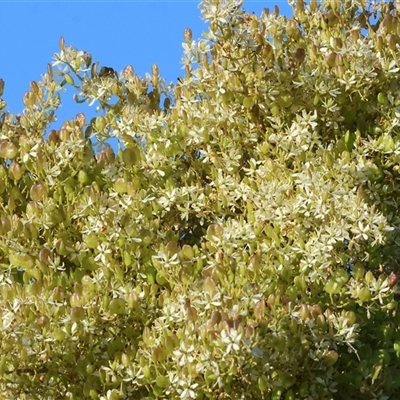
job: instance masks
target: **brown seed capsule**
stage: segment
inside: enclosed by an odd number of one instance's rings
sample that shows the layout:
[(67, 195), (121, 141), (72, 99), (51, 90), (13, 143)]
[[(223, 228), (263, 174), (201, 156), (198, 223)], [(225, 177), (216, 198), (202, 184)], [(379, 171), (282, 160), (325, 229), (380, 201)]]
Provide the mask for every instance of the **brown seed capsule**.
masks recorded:
[(217, 292), (217, 288), (215, 283), (213, 279), (210, 277), (206, 277), (204, 281), (204, 286), (203, 284), (204, 289), (210, 296), (214, 296)]
[(76, 120), (78, 124), (78, 126), (82, 128), (86, 123), (86, 118), (84, 113), (78, 113), (76, 117)]
[(60, 140), (59, 135), (58, 135), (56, 130), (52, 129), (50, 133), (48, 139), (49, 142), (52, 143), (56, 144), (60, 142)]
[(127, 65), (123, 71), (123, 75), (126, 77), (129, 77), (134, 75), (134, 70), (132, 66), (130, 65), (128, 65), (128, 67)]
[(216, 262), (217, 264), (221, 264), (223, 261), (224, 257), (224, 253), (222, 249), (218, 249), (217, 253), (216, 254)]
[(330, 68), (334, 67), (336, 63), (337, 55), (335, 52), (331, 52), (326, 58), (325, 61), (328, 67)]
[(53, 290), (53, 299), (58, 302), (62, 302), (65, 298), (66, 294), (66, 290), (63, 287), (59, 286), (55, 286)]
[(394, 272), (392, 272), (387, 279), (389, 287), (394, 287), (399, 279), (399, 274)]
[(221, 320), (221, 313), (217, 310), (215, 311), (214, 311), (209, 321), (209, 323), (212, 327), (219, 324)]
[(388, 41), (389, 48), (392, 50), (396, 50), (397, 46), (397, 45), (400, 41), (400, 39), (398, 35), (394, 34), (389, 34), (391, 35), (388, 35), (389, 40)]
[(299, 65), (302, 64), (305, 58), (305, 49), (301, 48), (297, 48), (296, 53), (295, 51), (295, 56), (294, 56), (296, 61)]
[(254, 335), (255, 331), (253, 326), (249, 325), (247, 325), (245, 331), (245, 336), (248, 337), (252, 337)]
[(65, 41), (63, 37), (61, 37), (60, 36), (59, 43), (60, 50), (64, 51), (65, 49)]
[(357, 42), (360, 37), (360, 35), (359, 30), (355, 29), (356, 30), (352, 30), (351, 33), (352, 40), (355, 42)]
[(334, 47), (336, 48), (340, 48), (338, 49), (342, 48), (343, 44), (343, 42), (341, 38), (340, 37), (336, 37), (336, 39), (335, 37), (333, 41), (334, 43)]
[(34, 81), (33, 80), (30, 84), (30, 85), (32, 92), (36, 94), (37, 96), (39, 93), (39, 88), (36, 82)]
[(186, 311), (187, 319), (190, 321), (195, 322), (197, 320), (198, 316), (196, 309), (193, 307), (189, 306), (187, 310)]
[(72, 308), (70, 313), (71, 321), (74, 322), (78, 322), (84, 319), (85, 315), (85, 311), (84, 308), (77, 306), (76, 306)]
[(255, 304), (254, 309), (254, 314), (256, 318), (257, 321), (261, 321), (264, 315), (266, 307), (265, 306), (265, 302), (264, 300), (260, 300)]
[(186, 28), (184, 31), (184, 38), (186, 42), (190, 42), (192, 39), (192, 30), (190, 28)]
[(40, 328), (48, 328), (50, 324), (50, 321), (48, 317), (44, 315), (40, 316), (38, 316), (35, 321), (36, 325)]
[(0, 79), (0, 96), (1, 96), (3, 95), (5, 83), (3, 79)]

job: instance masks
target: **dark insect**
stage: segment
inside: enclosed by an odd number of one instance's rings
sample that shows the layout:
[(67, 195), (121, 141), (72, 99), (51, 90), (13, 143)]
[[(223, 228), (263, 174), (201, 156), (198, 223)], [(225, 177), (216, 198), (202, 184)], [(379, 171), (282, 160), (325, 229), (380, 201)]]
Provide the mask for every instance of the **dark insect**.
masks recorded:
[(99, 77), (118, 77), (116, 71), (112, 68), (103, 66), (100, 71), (99, 73)]

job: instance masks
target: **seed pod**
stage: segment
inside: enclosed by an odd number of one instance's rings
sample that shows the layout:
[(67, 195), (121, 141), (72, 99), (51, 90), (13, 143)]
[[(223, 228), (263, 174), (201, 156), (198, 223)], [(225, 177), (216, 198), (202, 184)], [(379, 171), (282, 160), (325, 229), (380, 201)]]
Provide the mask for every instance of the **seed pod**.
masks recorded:
[(64, 76), (65, 82), (69, 84), (70, 85), (74, 86), (75, 85), (74, 82), (73, 78), (68, 74), (65, 74)]
[(103, 132), (103, 129), (104, 131), (106, 125), (106, 121), (104, 117), (102, 116), (100, 116), (96, 118), (95, 123), (95, 127), (98, 132)]
[(206, 292), (211, 296), (213, 297), (217, 292), (217, 288), (215, 283), (213, 279), (210, 277), (206, 277), (204, 281), (203, 287)]
[(324, 361), (326, 365), (330, 366), (334, 365), (337, 361), (339, 357), (338, 353), (334, 350), (330, 350), (324, 355), (323, 360)]
[(300, 35), (296, 21), (292, 20), (294, 19), (289, 19), (287, 23), (286, 29), (290, 36), (291, 37), (295, 40), (297, 40)]
[(65, 41), (63, 37), (60, 37), (59, 42), (59, 46), (61, 51), (65, 51)]
[(44, 200), (47, 196), (47, 191), (46, 187), (42, 184), (35, 184), (31, 186), (30, 191), (30, 196), (32, 200), (36, 201), (40, 201)]
[(5, 140), (5, 141), (0, 142), (0, 157), (6, 159), (11, 159), (15, 158), (18, 153), (18, 149), (16, 145), (13, 143)]
[(33, 81), (30, 83), (31, 91), (37, 95), (39, 94), (39, 88), (36, 82), (34, 81)]
[(260, 300), (255, 304), (254, 309), (254, 314), (256, 318), (257, 321), (261, 321), (262, 320), (265, 313), (266, 305), (265, 307), (265, 302), (264, 300)]
[(339, 20), (338, 16), (336, 14), (333, 10), (334, 9), (330, 9), (328, 12), (327, 17), (329, 26), (334, 26)]
[(11, 223), (8, 217), (1, 217), (0, 220), (0, 235), (3, 235), (7, 233), (11, 230)]
[(387, 28), (385, 29), (386, 33), (390, 33), (392, 32), (393, 18), (393, 17), (389, 12), (382, 21), (382, 27)]
[(224, 253), (222, 249), (218, 249), (217, 253), (216, 254), (216, 262), (217, 264), (221, 264), (223, 261), (224, 257)]
[(367, 284), (371, 284), (373, 282), (374, 278), (374, 276), (372, 272), (370, 271), (368, 271), (365, 276), (365, 280)]
[(60, 142), (60, 138), (56, 130), (52, 129), (48, 137), (48, 140), (53, 146), (59, 143)]
[(60, 137), (61, 141), (65, 141), (63, 142), (70, 140), (70, 133), (65, 126), (62, 126), (59, 132), (59, 139)]
[(391, 50), (396, 50), (398, 44), (400, 40), (399, 36), (396, 34), (391, 34), (389, 35), (388, 36), (388, 45)]
[(42, 264), (47, 265), (49, 265), (50, 261), (52, 255), (50, 250), (46, 248), (42, 248), (39, 253), (39, 260)]
[(310, 318), (310, 313), (309, 308), (306, 304), (302, 304), (300, 310), (300, 316), (303, 321), (304, 321)]
[(303, 63), (305, 58), (305, 49), (301, 48), (297, 48), (296, 53), (295, 51), (295, 56), (294, 56), (296, 61), (299, 65)]
[(362, 303), (369, 301), (371, 298), (371, 293), (369, 289), (370, 288), (364, 287), (359, 291), (358, 295), (359, 301), (360, 299)]
[(190, 28), (186, 28), (184, 31), (184, 39), (186, 42), (190, 42), (192, 39), (192, 30)]
[(123, 75), (126, 77), (132, 77), (134, 74), (134, 68), (130, 65), (128, 65), (128, 67), (127, 65), (123, 71)]
[(55, 286), (52, 293), (53, 299), (57, 302), (63, 302), (65, 298), (66, 294), (66, 290), (63, 287), (59, 286)]
[(79, 127), (82, 128), (86, 123), (86, 117), (84, 113), (78, 113), (75, 118)]
[(3, 79), (0, 79), (0, 96), (2, 96), (4, 92), (4, 89), (5, 83)]
[(264, 62), (267, 65), (269, 65), (272, 60), (273, 62), (274, 56), (273, 47), (268, 43), (266, 43), (263, 50), (262, 55)]
[(50, 321), (48, 317), (44, 315), (40, 316), (38, 316), (35, 321), (35, 324), (40, 328), (48, 328), (50, 325)]
[(188, 320), (194, 322), (196, 322), (198, 318), (197, 310), (194, 307), (190, 306), (189, 306), (186, 311), (186, 315)]
[(337, 53), (333, 52), (326, 57), (325, 61), (328, 67), (331, 68), (335, 66), (336, 65)]
[(357, 29), (351, 31), (351, 37), (354, 42), (357, 42), (360, 37), (359, 30), (355, 30)]
[(399, 279), (399, 274), (394, 272), (392, 272), (387, 279), (389, 287), (394, 287)]
[(378, 51), (382, 51), (382, 50), (384, 46), (384, 42), (382, 36), (378, 35), (376, 38), (376, 48)]
[(20, 164), (13, 162), (8, 168), (10, 177), (16, 182), (19, 181), (22, 177), (22, 169), (20, 165)]
[(85, 315), (85, 311), (84, 308), (80, 307), (72, 307), (70, 315), (72, 323), (73, 322), (78, 322), (84, 319)]
[(322, 310), (320, 305), (314, 305), (310, 307), (310, 311), (313, 318), (317, 318), (318, 316), (322, 314)]
[(219, 324), (221, 320), (221, 313), (217, 310), (215, 311), (214, 311), (209, 321), (209, 325), (213, 327)]
[(50, 80), (53, 80), (53, 70), (51, 64), (47, 64), (47, 73), (49, 77)]
[(334, 48), (338, 48), (339, 49), (343, 47), (343, 42), (341, 38), (340, 37), (336, 37), (334, 38), (333, 39), (333, 43), (332, 43)]

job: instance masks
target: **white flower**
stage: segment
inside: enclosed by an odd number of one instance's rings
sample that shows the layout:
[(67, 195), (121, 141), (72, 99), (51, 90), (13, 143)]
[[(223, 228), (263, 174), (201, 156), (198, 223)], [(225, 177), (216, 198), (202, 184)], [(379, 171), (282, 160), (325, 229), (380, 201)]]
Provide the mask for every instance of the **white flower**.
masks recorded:
[(225, 355), (229, 354), (232, 350), (237, 351), (241, 350), (240, 349), (240, 345), (242, 337), (242, 334), (238, 332), (238, 331), (234, 329), (230, 329), (228, 333), (226, 330), (222, 330), (221, 335), (222, 342), (227, 345), (225, 352)]

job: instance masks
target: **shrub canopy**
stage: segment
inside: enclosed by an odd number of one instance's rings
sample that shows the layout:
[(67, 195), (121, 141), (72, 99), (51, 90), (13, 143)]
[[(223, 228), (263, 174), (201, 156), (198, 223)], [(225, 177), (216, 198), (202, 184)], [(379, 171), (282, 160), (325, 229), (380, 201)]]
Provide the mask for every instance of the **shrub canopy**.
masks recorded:
[[(218, 399), (388, 399), (400, 394), (400, 341), (398, 303), (400, 163), (399, 20), (393, 2), (373, 4), (360, 0), (293, 2), (293, 18), (281, 16), (277, 7), (258, 16), (247, 14), (237, 0), (202, 0), (201, 12), (210, 29), (201, 40), (193, 40), (190, 28), (184, 32), (184, 76), (174, 85), (166, 85), (155, 64), (150, 74), (139, 78), (130, 65), (120, 73), (92, 62), (91, 55), (60, 42), (60, 51), (40, 82), (32, 82), (20, 116), (1, 112), (0, 175), (0, 386), (12, 399)], [(89, 122), (83, 113), (64, 123), (59, 131), (51, 129), (65, 86), (75, 88), (77, 102), (97, 103), (102, 112)], [(116, 152), (106, 142), (113, 138)]]

